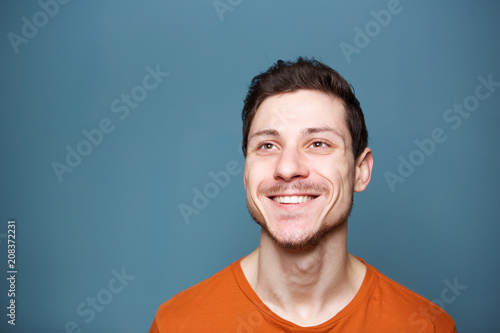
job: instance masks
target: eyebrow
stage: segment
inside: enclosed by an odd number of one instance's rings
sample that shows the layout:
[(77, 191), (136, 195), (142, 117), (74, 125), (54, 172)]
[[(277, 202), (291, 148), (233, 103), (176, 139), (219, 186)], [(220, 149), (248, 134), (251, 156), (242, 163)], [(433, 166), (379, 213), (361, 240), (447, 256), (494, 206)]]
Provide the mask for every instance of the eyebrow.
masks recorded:
[[(302, 131), (302, 135), (305, 136), (318, 133), (327, 132), (334, 134), (336, 136), (342, 140), (345, 145), (345, 140), (343, 135), (337, 130), (333, 128), (329, 127), (310, 127), (312, 128), (307, 128)], [(278, 131), (273, 129), (263, 129), (251, 135), (248, 140), (249, 142), (256, 137), (261, 136), (266, 136), (279, 137), (280, 135)]]
[(251, 135), (248, 139), (249, 143), (253, 138), (260, 136), (271, 136), (275, 137), (279, 136), (279, 132), (277, 130), (269, 129), (263, 129)]
[(333, 134), (341, 139), (344, 143), (345, 145), (345, 141), (344, 137), (341, 132), (333, 128), (329, 127), (314, 127), (312, 128), (307, 128), (302, 131), (303, 136), (307, 136), (307, 135), (325, 132), (328, 132)]

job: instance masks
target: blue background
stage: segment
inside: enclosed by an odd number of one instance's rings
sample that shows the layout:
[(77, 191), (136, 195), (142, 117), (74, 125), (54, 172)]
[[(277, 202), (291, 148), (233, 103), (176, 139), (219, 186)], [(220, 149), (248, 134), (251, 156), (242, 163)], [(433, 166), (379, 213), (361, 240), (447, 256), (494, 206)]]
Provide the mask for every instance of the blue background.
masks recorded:
[[(448, 108), (474, 94), (479, 75), (500, 82), (500, 1), (401, 1), (399, 13), (377, 31), (371, 11), (387, 9), (389, 1), (231, 1), (230, 9), (219, 16), (212, 1), (69, 1), (44, 23), (37, 1), (8, 1), (0, 4), (1, 59), (0, 184), (0, 275), (7, 277), (7, 220), (17, 220), (16, 327), (6, 324), (7, 280), (0, 282), (1, 332), (64, 332), (65, 324), (73, 322), (84, 332), (147, 332), (159, 305), (182, 290), (212, 275), (258, 247), (259, 230), (247, 212), (241, 171), (186, 223), (178, 207), (182, 204), (193, 206), (194, 189), (203, 190), (212, 180), (209, 173), (223, 171), (231, 160), (242, 168), (240, 112), (250, 79), (279, 59), (313, 56), (338, 70), (354, 86), (365, 114), (376, 165), (369, 189), (355, 196), (354, 210), (350, 219), (349, 250), (397, 281), (428, 298), (440, 300), (446, 280), (468, 286), (445, 309), (455, 319), (459, 332), (498, 332), (500, 328), (499, 194), (500, 90), (498, 86), (456, 130), (442, 118)], [(103, 118), (109, 118), (114, 127), (81, 163), (59, 181), (51, 163), (65, 163), (67, 145), (75, 149), (84, 138), (82, 131), (95, 129)], [(386, 172), (398, 173), (399, 156), (407, 159), (418, 148), (414, 141), (428, 139), (435, 128), (442, 128), (448, 139), (391, 190), (385, 176)], [(124, 120), (110, 108), (112, 102), (141, 84), (148, 67), (169, 73)], [(133, 278), (92, 318), (77, 314), (77, 307), (89, 297), (104, 296), (115, 271), (123, 270)], [(15, 47), (8, 38), (9, 32), (22, 36), (23, 16), (32, 23), (34, 14), (41, 26), (35, 35)], [(355, 29), (372, 28), (370, 42), (347, 58), (341, 50), (341, 42), (355, 46)]]

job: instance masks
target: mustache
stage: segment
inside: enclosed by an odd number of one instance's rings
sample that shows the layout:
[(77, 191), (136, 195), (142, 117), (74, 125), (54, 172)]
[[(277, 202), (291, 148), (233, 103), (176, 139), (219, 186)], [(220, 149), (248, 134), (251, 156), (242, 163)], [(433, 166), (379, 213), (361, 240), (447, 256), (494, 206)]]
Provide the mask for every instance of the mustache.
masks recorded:
[(260, 184), (257, 190), (257, 195), (270, 196), (293, 190), (299, 192), (311, 193), (320, 194), (329, 194), (329, 189), (327, 185), (323, 183), (314, 182), (308, 181), (300, 180), (292, 183), (287, 182), (283, 181), (278, 181), (271, 184)]

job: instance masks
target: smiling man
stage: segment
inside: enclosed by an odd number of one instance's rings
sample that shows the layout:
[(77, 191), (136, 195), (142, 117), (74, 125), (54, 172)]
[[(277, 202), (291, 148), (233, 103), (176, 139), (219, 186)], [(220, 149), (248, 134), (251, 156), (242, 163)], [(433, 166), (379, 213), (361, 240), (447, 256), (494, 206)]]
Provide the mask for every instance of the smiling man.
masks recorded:
[(243, 150), (245, 157), (244, 182), (250, 214), (261, 227), (260, 246), (253, 252), (210, 278), (175, 296), (160, 307), (149, 332), (444, 332), (449, 333), (456, 332), (453, 320), (439, 307), (381, 274), (376, 269), (347, 251), (347, 224), (353, 201), (353, 193), (365, 190), (370, 181), (373, 165), (372, 151), (367, 147), (368, 136), (361, 107), (350, 85), (334, 70), (318, 61), (300, 58), (293, 62), (279, 61), (273, 66), (253, 79), (243, 107)]

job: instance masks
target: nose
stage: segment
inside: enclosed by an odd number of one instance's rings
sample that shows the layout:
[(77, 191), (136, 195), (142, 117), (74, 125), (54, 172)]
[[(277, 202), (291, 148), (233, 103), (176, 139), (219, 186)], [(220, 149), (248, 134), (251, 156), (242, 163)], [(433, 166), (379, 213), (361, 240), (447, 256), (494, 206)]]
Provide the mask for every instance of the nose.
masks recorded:
[(289, 149), (284, 149), (278, 159), (275, 167), (274, 174), (274, 178), (278, 180), (291, 181), (295, 179), (307, 178), (309, 174), (305, 159), (297, 149), (291, 148)]

